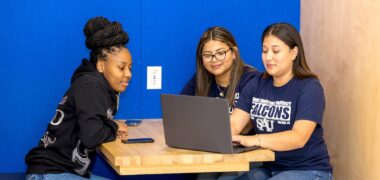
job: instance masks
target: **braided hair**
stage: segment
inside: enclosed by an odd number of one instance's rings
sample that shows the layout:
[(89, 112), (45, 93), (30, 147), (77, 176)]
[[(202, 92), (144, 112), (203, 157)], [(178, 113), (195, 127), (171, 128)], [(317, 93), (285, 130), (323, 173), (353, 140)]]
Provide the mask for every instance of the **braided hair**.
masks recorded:
[(112, 53), (118, 51), (128, 43), (129, 39), (127, 32), (124, 31), (121, 24), (115, 21), (111, 23), (107, 18), (103, 17), (95, 17), (88, 20), (83, 30), (84, 34), (86, 37), (86, 47), (91, 50), (90, 55), (90, 63), (96, 64), (99, 59), (104, 59), (107, 57), (107, 53)]

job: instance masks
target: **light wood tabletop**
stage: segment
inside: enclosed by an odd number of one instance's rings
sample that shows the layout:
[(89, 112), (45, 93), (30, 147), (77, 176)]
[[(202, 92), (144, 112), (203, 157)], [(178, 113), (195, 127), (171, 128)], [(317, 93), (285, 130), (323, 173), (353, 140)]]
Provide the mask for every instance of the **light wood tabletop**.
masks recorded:
[(100, 145), (100, 152), (109, 164), (121, 175), (154, 174), (192, 173), (207, 172), (219, 172), (242, 171), (249, 171), (249, 162), (253, 162), (274, 161), (274, 152), (266, 149), (260, 149), (248, 152), (236, 154), (223, 154), (172, 148), (168, 147), (165, 143), (162, 121), (161, 119), (151, 119), (149, 120), (143, 120), (141, 125), (134, 127), (129, 127), (128, 132), (130, 138), (141, 138), (150, 137), (154, 139), (155, 143), (124, 144), (118, 139), (112, 142), (107, 143)]

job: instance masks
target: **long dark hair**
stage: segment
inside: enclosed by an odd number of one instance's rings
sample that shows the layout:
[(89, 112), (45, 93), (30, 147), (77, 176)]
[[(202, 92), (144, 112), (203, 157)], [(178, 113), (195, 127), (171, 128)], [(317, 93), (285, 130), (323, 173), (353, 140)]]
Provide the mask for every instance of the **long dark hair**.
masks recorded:
[(235, 90), (240, 80), (240, 78), (243, 73), (243, 69), (244, 63), (242, 59), (240, 58), (240, 54), (237, 48), (237, 44), (234, 38), (230, 32), (224, 28), (215, 26), (217, 27), (212, 27), (207, 29), (203, 34), (198, 44), (196, 55), (196, 95), (201, 96), (208, 96), (209, 91), (211, 82), (214, 77), (214, 75), (208, 72), (205, 68), (203, 64), (202, 57), (202, 51), (204, 46), (208, 41), (213, 40), (219, 41), (227, 44), (236, 55), (236, 57), (233, 62), (229, 82), (228, 89), (225, 97), (229, 102), (231, 106), (234, 101), (234, 96)]
[(105, 59), (108, 53), (117, 52), (128, 43), (129, 39), (127, 32), (124, 31), (120, 23), (115, 21), (111, 23), (107, 18), (103, 17), (95, 17), (88, 20), (83, 30), (86, 37), (86, 47), (91, 50), (90, 55), (90, 62), (95, 65), (99, 59)]
[[(307, 64), (306, 60), (302, 41), (299, 33), (296, 29), (296, 28), (291, 25), (287, 23), (274, 23), (276, 24), (269, 25), (264, 31), (262, 35), (262, 43), (264, 42), (264, 38), (271, 35), (276, 37), (282, 41), (286, 44), (292, 49), (295, 47), (299, 48), (298, 49), (298, 53), (292, 67), (292, 71), (295, 77), (302, 78), (308, 78), (310, 77), (318, 79), (318, 76), (311, 71)], [(266, 78), (270, 76), (265, 70), (263, 78)]]

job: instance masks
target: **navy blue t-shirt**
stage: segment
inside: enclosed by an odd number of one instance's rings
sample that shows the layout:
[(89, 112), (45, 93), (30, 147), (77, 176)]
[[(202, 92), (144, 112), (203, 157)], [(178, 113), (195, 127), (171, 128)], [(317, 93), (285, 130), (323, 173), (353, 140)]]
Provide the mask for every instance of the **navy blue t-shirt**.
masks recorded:
[[(230, 113), (235, 108), (237, 100), (239, 99), (240, 94), (243, 89), (244, 86), (252, 79), (262, 74), (254, 68), (253, 68), (249, 66), (244, 66), (243, 73), (241, 77), (238, 85), (236, 88), (234, 98), (235, 100), (232, 107), (230, 107)], [(226, 92), (227, 93), (228, 88), (219, 86), (219, 89), (217, 86), (215, 79), (213, 79), (210, 85), (210, 89), (208, 94), (208, 98), (209, 97), (226, 98), (221, 96), (220, 97), (221, 90), (225, 96)], [(184, 87), (181, 92), (180, 94), (183, 95), (187, 95), (194, 96), (196, 92), (196, 80), (195, 73), (193, 76)]]
[(328, 172), (332, 172), (332, 168), (330, 164), (330, 159), (328, 154), (326, 145), (323, 138), (323, 130), (322, 126), (323, 114), (325, 106), (325, 102), (323, 89), (318, 79), (310, 78), (301, 79), (294, 77), (286, 84), (280, 87), (273, 86), (273, 78), (271, 77), (265, 79), (258, 77), (249, 82), (243, 90), (237, 103), (236, 107), (249, 113), (252, 121), (254, 130), (258, 134), (267, 134), (291, 130), (296, 120), (309, 120), (318, 123), (309, 140), (303, 148), (287, 151), (275, 152), (275, 162), (264, 163), (264, 166), (274, 171), (293, 170), (319, 170)]

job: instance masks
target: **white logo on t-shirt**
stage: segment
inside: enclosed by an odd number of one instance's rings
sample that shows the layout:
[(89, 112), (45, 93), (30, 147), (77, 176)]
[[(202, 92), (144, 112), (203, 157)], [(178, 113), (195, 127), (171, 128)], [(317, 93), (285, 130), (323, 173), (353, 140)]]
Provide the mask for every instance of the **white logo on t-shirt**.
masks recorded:
[(277, 122), (277, 124), (290, 124), (291, 110), (291, 102), (281, 101), (270, 101), (265, 99), (261, 99), (253, 97), (252, 100), (252, 105), (250, 113), (251, 119), (255, 121), (256, 123), (257, 128), (263, 131), (272, 132), (274, 128), (275, 122)]

